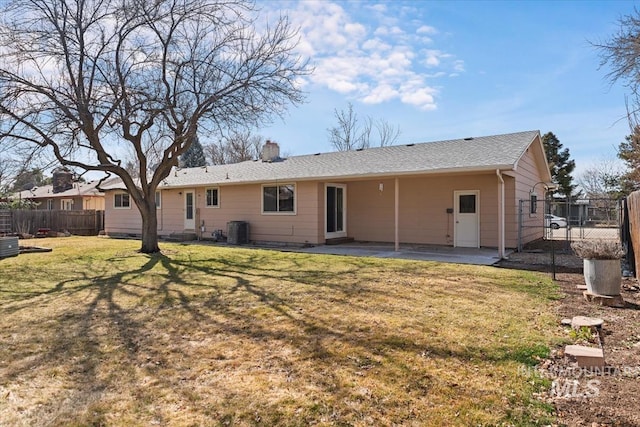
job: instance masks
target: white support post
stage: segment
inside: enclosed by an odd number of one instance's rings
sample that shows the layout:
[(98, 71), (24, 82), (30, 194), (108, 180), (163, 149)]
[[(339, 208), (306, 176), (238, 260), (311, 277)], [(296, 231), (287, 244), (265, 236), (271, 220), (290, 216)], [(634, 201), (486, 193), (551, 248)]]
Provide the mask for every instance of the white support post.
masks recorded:
[(400, 250), (399, 243), (399, 187), (399, 179), (397, 176), (395, 179), (395, 189), (394, 193), (395, 199), (395, 250), (396, 252)]

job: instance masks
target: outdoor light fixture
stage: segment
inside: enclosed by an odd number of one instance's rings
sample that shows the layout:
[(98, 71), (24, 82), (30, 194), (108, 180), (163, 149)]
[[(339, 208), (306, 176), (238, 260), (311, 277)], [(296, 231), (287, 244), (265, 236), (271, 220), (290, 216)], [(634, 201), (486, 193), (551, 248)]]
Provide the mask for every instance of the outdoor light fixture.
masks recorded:
[(530, 214), (535, 214), (537, 211), (537, 195), (535, 192), (535, 187), (540, 184), (544, 185), (545, 196), (548, 191), (557, 189), (558, 185), (553, 183), (549, 183), (541, 181), (533, 185), (533, 186), (530, 190)]

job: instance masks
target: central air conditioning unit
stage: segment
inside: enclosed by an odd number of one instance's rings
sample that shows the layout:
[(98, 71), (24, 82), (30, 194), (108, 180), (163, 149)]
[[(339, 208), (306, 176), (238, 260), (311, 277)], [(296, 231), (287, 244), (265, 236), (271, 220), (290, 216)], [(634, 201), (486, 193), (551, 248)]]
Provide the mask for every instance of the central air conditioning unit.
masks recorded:
[(249, 244), (249, 223), (245, 221), (231, 221), (227, 223), (227, 243), (235, 245), (245, 244)]
[(18, 237), (0, 237), (0, 258), (15, 256), (19, 255), (19, 248)]

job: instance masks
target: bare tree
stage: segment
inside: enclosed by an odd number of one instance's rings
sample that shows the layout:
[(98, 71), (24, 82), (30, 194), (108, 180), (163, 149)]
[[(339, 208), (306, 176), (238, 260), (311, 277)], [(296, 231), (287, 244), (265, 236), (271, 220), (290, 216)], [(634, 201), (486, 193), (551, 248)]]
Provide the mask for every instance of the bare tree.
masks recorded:
[(337, 121), (337, 125), (328, 130), (330, 143), (337, 151), (346, 151), (365, 148), (368, 148), (368, 140), (365, 136), (370, 133), (370, 127), (367, 129), (367, 122), (362, 130), (360, 124), (359, 126), (357, 115), (353, 110), (353, 105), (349, 103), (346, 111), (334, 109), (334, 115)]
[[(340, 110), (334, 109), (334, 115), (337, 121), (337, 125), (328, 129), (330, 144), (338, 151), (344, 151), (368, 148), (373, 145), (384, 146), (395, 144), (400, 134), (400, 128), (389, 124), (386, 120), (382, 119), (375, 121), (368, 116), (361, 120), (357, 116), (353, 109), (353, 105), (349, 103), (346, 110)], [(376, 144), (372, 144), (372, 134), (375, 127), (379, 138)]]
[(384, 119), (379, 119), (375, 125), (378, 132), (379, 140), (379, 146), (385, 146), (394, 145), (397, 141), (400, 135), (400, 130), (399, 126), (395, 126), (390, 124)]
[(593, 199), (618, 198), (621, 194), (621, 183), (624, 172), (619, 162), (612, 159), (605, 159), (588, 167), (578, 178), (578, 184), (584, 190), (587, 197)]
[(44, 172), (58, 165), (57, 160), (44, 157), (41, 147), (35, 146), (10, 145), (7, 141), (0, 141), (1, 154), (0, 159), (0, 194), (4, 193), (8, 195), (13, 192), (22, 190), (26, 186), (41, 185), (44, 181)]
[(4, 198), (9, 192), (11, 187), (13, 186), (13, 177), (15, 174), (13, 170), (13, 166), (11, 161), (5, 156), (0, 156), (0, 199)]
[(640, 13), (636, 8), (632, 14), (621, 17), (618, 22), (619, 24), (619, 31), (607, 40), (593, 44), (600, 52), (601, 66), (609, 66), (609, 71), (606, 77), (613, 83), (619, 81), (623, 81), (625, 85), (629, 88), (634, 99), (635, 108), (630, 111), (636, 113), (640, 96), (640, 45), (638, 41), (640, 37)]
[(259, 159), (263, 143), (263, 138), (258, 135), (253, 135), (249, 130), (244, 131), (238, 131), (234, 132), (228, 136), (223, 137), (218, 143), (209, 144), (204, 147), (205, 153), (213, 165), (220, 164), (225, 164), (236, 163), (244, 161)]
[(226, 139), (227, 155), (227, 163), (236, 163), (248, 160), (254, 160), (260, 157), (261, 150), (263, 143), (263, 138), (258, 135), (253, 135), (248, 131), (234, 133)]
[[(177, 163), (198, 131), (204, 134), (240, 125), (258, 125), (283, 112), (288, 105), (302, 102), (303, 97), (297, 80), (309, 70), (294, 52), (298, 38), (285, 17), (258, 30), (258, 10), (253, 3), (240, 0), (101, 0), (31, 0), (12, 2), (2, 10), (0, 32), (0, 141), (41, 146), (62, 165), (90, 171), (103, 171), (120, 177), (142, 217), (142, 253), (159, 252), (155, 200), (155, 189)], [(127, 146), (134, 152), (139, 181), (127, 170), (123, 157)]]

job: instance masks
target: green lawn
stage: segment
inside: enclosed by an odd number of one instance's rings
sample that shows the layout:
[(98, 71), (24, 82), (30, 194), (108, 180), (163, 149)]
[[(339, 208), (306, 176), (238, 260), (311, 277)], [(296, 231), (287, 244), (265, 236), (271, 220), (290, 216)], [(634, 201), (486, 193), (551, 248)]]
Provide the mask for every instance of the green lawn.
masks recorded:
[(524, 364), (533, 364), (562, 338), (552, 308), (559, 291), (549, 278), (535, 273), (493, 268), (423, 262), (288, 253), (200, 245), (160, 244), (164, 254), (151, 256), (138, 253), (139, 241), (73, 237), (20, 242), (52, 247), (52, 253), (26, 254), (0, 261), (0, 425), (10, 425), (352, 425), (534, 425), (552, 422), (551, 409), (531, 397), (546, 384), (517, 373)]

